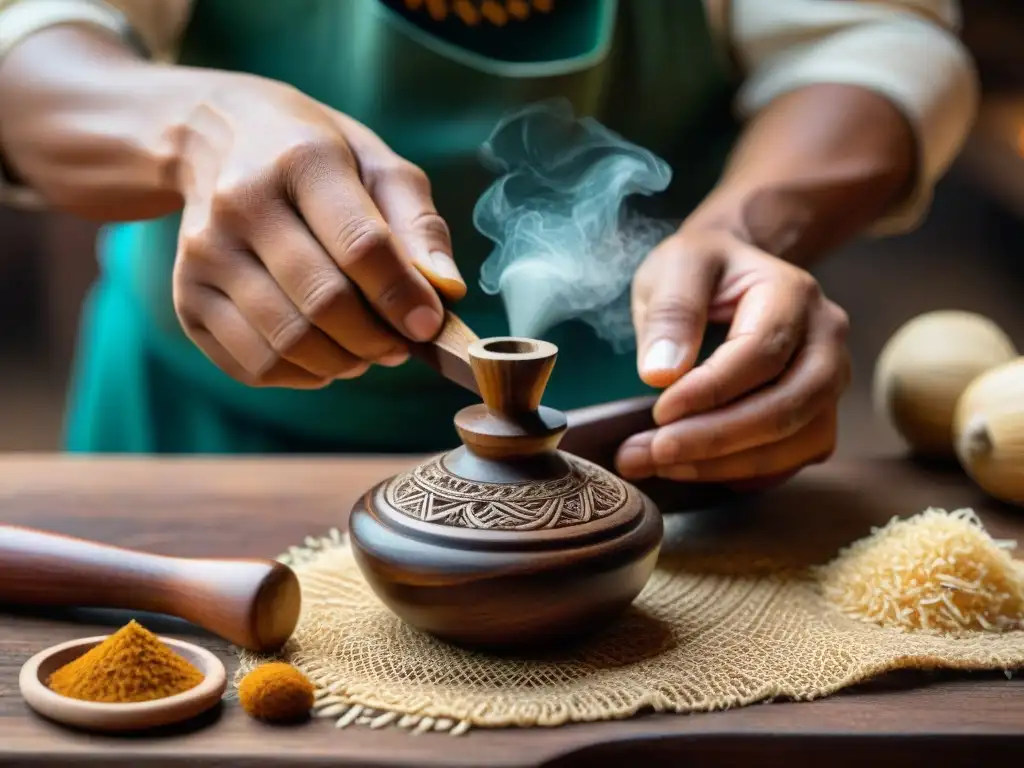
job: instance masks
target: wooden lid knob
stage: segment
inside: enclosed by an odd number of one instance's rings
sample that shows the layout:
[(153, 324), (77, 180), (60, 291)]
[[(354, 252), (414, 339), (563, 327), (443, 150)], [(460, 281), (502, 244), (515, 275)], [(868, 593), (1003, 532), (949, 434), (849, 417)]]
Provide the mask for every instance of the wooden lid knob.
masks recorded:
[(471, 367), (484, 403), (497, 414), (511, 417), (535, 413), (539, 407), (542, 397), (557, 357), (557, 346), (548, 342), (518, 337), (496, 337), (479, 340), (471, 344), (468, 349)]
[(567, 424), (562, 412), (541, 406), (540, 402), (557, 356), (557, 347), (549, 342), (517, 337), (496, 337), (476, 341), (468, 347), (468, 358), (484, 404), (466, 407), (456, 415), (455, 424), (463, 443), (473, 454), (491, 459), (507, 460), (549, 453), (555, 449)]

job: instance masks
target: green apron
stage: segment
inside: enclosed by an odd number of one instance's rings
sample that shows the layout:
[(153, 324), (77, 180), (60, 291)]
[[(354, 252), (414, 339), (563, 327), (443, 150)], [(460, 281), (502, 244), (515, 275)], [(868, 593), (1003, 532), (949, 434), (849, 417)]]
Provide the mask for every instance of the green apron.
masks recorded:
[[(680, 219), (706, 194), (717, 178), (736, 129), (728, 108), (733, 91), (698, 0), (559, 0), (552, 13), (499, 27), (467, 27), (452, 18), (439, 25), (423, 13), (377, 0), (198, 0), (180, 52), (183, 64), (253, 73), (289, 83), (371, 127), (398, 153), (421, 166), (432, 179), (435, 203), (452, 230), (455, 257), (470, 287), (455, 309), (481, 337), (508, 333), (501, 297), (484, 294), (476, 280), (492, 244), (472, 227), (473, 204), (495, 179), (478, 160), (479, 147), (499, 120), (512, 109), (552, 97), (568, 98), (577, 115), (593, 116), (612, 130), (668, 160), (674, 171), (673, 185), (655, 201), (669, 214)], [(106, 227), (99, 242), (101, 276), (85, 304), (66, 427), (66, 446), (70, 451), (147, 453), (414, 452), (444, 449), (458, 442), (451, 422), (455, 411), (475, 399), (415, 360), (394, 370), (374, 366), (366, 375), (313, 392), (246, 387), (221, 372), (182, 333), (172, 306), (171, 278), (179, 218), (173, 217)], [(617, 354), (584, 323), (569, 321), (544, 335), (560, 348), (559, 358), (544, 403), (566, 409), (644, 393), (633, 353)]]

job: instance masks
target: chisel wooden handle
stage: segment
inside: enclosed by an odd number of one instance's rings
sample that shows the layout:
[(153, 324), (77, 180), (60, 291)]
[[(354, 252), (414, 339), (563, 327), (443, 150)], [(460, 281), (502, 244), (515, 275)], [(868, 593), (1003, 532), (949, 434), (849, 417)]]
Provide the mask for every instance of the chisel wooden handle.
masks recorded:
[(426, 363), (447, 379), (478, 395), (480, 392), (470, 365), (468, 347), (480, 339), (458, 316), (446, 310), (444, 323), (441, 330), (433, 341), (409, 344), (410, 355)]
[(292, 569), (273, 560), (188, 558), (162, 556), (22, 527), (0, 525), (0, 604), (37, 606), (111, 608), (160, 613), (181, 618), (237, 645), (260, 653), (278, 650), (290, 636), (297, 624), (301, 603), (299, 583)]

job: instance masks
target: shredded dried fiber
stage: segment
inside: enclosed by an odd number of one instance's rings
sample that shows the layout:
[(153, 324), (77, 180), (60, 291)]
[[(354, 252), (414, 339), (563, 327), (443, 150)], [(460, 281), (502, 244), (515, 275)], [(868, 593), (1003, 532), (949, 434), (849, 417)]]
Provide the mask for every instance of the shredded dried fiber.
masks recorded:
[(823, 596), (847, 616), (903, 631), (911, 630), (955, 636), (970, 631), (999, 632), (1024, 628), (1024, 567), (1009, 554), (1016, 542), (994, 541), (972, 510), (966, 509), (950, 512), (933, 508), (906, 520), (895, 519), (841, 552), (837, 558), (820, 572)]

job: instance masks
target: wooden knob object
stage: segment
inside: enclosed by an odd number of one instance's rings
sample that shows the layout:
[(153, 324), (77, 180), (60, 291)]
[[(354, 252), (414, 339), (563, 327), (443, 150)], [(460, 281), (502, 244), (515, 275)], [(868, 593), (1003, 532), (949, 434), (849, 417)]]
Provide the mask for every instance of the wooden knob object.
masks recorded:
[(184, 619), (236, 645), (258, 652), (275, 652), (288, 640), (297, 625), (301, 603), (299, 583), (293, 571), (282, 563), (270, 560), (178, 558), (152, 554), (22, 527), (0, 525), (0, 604), (29, 606), (109, 608), (160, 613)]
[[(558, 445), (563, 452), (572, 454), (611, 471), (615, 471), (615, 455), (625, 439), (656, 428), (652, 410), (658, 397), (649, 395), (589, 406), (569, 411), (565, 415), (567, 426)], [(478, 396), (483, 395), (475, 377), (482, 363), (471, 361), (470, 348), (475, 347), (479, 359), (479, 338), (461, 319), (449, 310), (442, 328), (433, 341), (409, 345), (412, 354), (435, 369), (441, 375)], [(736, 484), (706, 483), (683, 483), (657, 478), (648, 478), (635, 485), (664, 512), (703, 508), (727, 502), (736, 495)], [(514, 340), (490, 339), (502, 343), (492, 347), (491, 354), (497, 353)], [(538, 398), (543, 390), (542, 385), (535, 393)]]
[(565, 415), (540, 403), (558, 354), (555, 345), (526, 338), (504, 337), (472, 341), (467, 356), (483, 403), (460, 410), (454, 421), (463, 445), (375, 486), (355, 505), (349, 523), (356, 561), (372, 589), (391, 610), (409, 624), (452, 643), (495, 649), (515, 649), (576, 638), (601, 627), (624, 611), (642, 590), (654, 569), (664, 529), (659, 511), (645, 494), (600, 466), (557, 449), (568, 425)]

